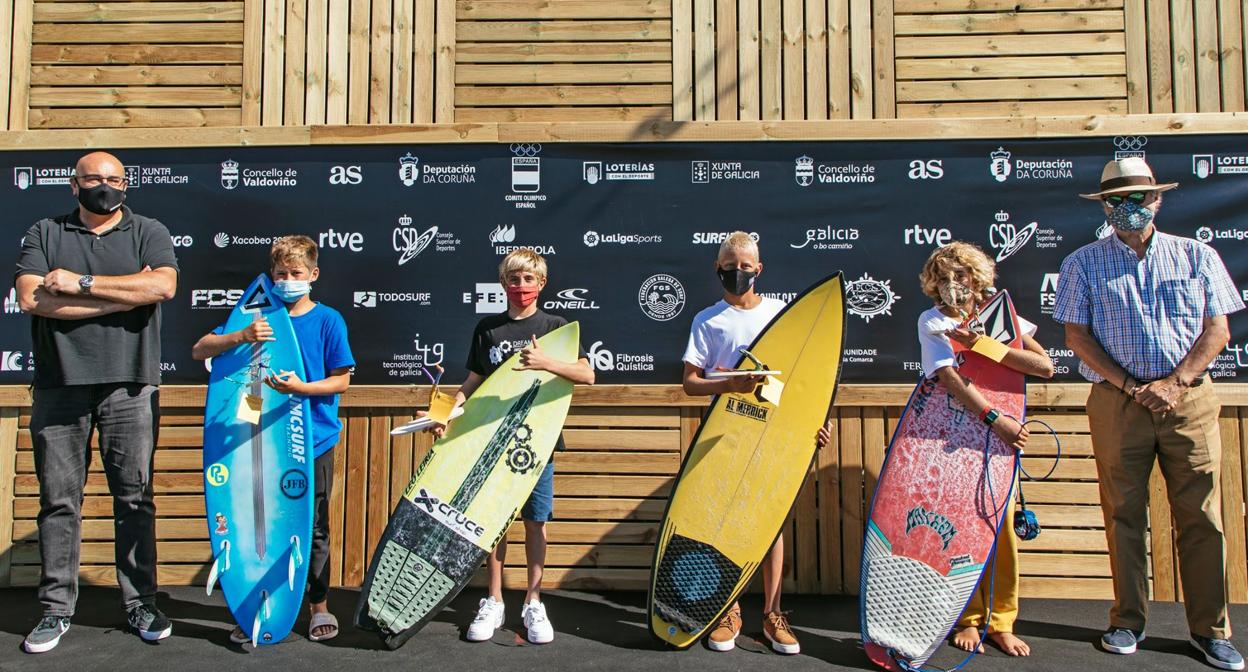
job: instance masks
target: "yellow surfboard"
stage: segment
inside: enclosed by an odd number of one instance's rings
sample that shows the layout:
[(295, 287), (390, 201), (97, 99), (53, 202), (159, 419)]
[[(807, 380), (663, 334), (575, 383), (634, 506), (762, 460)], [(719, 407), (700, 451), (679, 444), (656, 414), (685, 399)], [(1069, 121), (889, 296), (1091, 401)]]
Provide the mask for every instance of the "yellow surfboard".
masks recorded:
[[(356, 625), (378, 631), (389, 648), (397, 648), (453, 599), (507, 531), (549, 461), (566, 418), (572, 395), (572, 382), (548, 372), (514, 370), (519, 356), (512, 354), (463, 404), (463, 414), (451, 423), (446, 434), (426, 456), (398, 504), (375, 553), (357, 608)], [(564, 362), (578, 361), (579, 323), (572, 322), (538, 339), (538, 343), (548, 356)]]
[[(726, 394), (715, 397), (687, 454), (665, 514), (652, 567), (649, 610), (652, 633), (677, 648), (688, 647), (713, 626), (744, 589), (778, 534), (799, 492), (815, 453), (815, 435), (826, 419), (839, 377), (844, 325), (843, 281), (840, 272), (807, 289), (778, 315), (748, 350), (769, 369), (782, 371), (776, 378), (784, 385), (777, 405), (754, 394)], [(737, 370), (755, 368), (744, 356)]]

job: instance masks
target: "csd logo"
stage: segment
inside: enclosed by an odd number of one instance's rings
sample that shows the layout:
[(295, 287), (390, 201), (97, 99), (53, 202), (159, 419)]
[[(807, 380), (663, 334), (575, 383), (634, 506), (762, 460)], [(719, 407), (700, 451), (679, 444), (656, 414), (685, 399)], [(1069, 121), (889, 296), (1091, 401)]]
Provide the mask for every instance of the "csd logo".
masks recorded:
[(208, 483), (214, 486), (218, 487), (227, 483), (229, 479), (229, 470), (224, 464), (218, 463), (214, 463), (205, 471), (205, 477)]

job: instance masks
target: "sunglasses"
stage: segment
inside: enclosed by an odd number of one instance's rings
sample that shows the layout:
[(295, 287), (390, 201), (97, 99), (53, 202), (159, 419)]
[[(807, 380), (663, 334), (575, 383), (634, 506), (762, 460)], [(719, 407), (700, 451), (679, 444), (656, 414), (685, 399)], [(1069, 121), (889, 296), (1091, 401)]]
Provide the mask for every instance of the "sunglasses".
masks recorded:
[(1129, 201), (1138, 204), (1142, 204), (1148, 197), (1148, 192), (1133, 192), (1125, 194), (1115, 194), (1106, 196), (1101, 200), (1113, 206), (1117, 206), (1125, 201)]

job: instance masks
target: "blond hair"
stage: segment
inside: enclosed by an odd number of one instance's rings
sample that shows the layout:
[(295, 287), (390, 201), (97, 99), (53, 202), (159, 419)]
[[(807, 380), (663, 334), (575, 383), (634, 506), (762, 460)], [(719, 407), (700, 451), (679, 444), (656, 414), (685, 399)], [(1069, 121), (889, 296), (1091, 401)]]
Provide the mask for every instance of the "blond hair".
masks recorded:
[(275, 239), (270, 250), (270, 262), (271, 268), (276, 268), (279, 264), (289, 266), (302, 264), (310, 271), (317, 268), (318, 254), (318, 248), (316, 242), (306, 235), (290, 235), (281, 237)]
[(952, 278), (956, 266), (968, 270), (973, 285), (971, 289), (977, 304), (985, 298), (985, 290), (993, 286), (995, 278), (995, 263), (977, 245), (959, 241), (955, 241), (935, 249), (929, 256), (919, 276), (923, 293), (937, 302), (941, 301), (940, 284)]
[(760, 256), (759, 248), (755, 239), (752, 235), (743, 231), (733, 231), (721, 244), (717, 254), (717, 258), (730, 250), (734, 249), (753, 254), (756, 258)]
[(506, 255), (499, 266), (499, 278), (504, 282), (508, 274), (515, 272), (530, 272), (542, 279), (547, 278), (547, 263), (541, 255), (529, 248), (518, 248)]

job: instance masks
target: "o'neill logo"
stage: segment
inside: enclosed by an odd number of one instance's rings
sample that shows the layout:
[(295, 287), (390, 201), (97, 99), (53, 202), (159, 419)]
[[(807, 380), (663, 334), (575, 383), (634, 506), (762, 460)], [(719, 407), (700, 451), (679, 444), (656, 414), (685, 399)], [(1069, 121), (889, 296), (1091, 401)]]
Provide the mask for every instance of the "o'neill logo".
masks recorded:
[(957, 529), (947, 517), (934, 511), (928, 511), (922, 506), (918, 506), (908, 512), (906, 520), (906, 532), (907, 536), (915, 527), (927, 527), (933, 530), (942, 541), (943, 549), (947, 550), (950, 543), (957, 533)]
[(846, 308), (849, 313), (861, 317), (869, 323), (872, 318), (882, 315), (891, 315), (891, 308), (894, 302), (901, 297), (893, 292), (890, 285), (891, 280), (877, 280), (865, 273), (862, 277), (848, 283), (845, 288), (845, 298)]
[(559, 311), (570, 310), (599, 310), (598, 304), (587, 297), (589, 290), (584, 288), (568, 288), (556, 292), (556, 299), (546, 301), (541, 305), (544, 310), (555, 310)]
[(1019, 229), (1009, 222), (1010, 214), (1000, 209), (995, 216), (995, 223), (989, 227), (989, 241), (991, 246), (998, 250), (996, 262), (1001, 262), (1022, 249), (1031, 238), (1039, 224), (1034, 221)]
[(412, 498), (413, 503), (429, 515), (463, 538), (474, 543), (481, 538), (484, 533), (484, 527), (469, 518), (462, 512), (431, 494), (426, 489), (421, 488), (418, 495)]
[(438, 227), (434, 225), (423, 233), (412, 226), (413, 219), (405, 214), (398, 219), (399, 226), (394, 229), (392, 235), (392, 245), (394, 250), (400, 253), (398, 261), (399, 266), (403, 265), (417, 256), (426, 249), (438, 234)]
[(996, 151), (990, 154), (991, 161), (990, 166), (990, 171), (996, 181), (1001, 182), (1005, 182), (1008, 178), (1011, 172), (1011, 166), (1010, 161), (1011, 153), (1000, 146)]
[(814, 161), (811, 157), (802, 155), (795, 160), (795, 180), (799, 186), (806, 187), (811, 185), (814, 181)]

